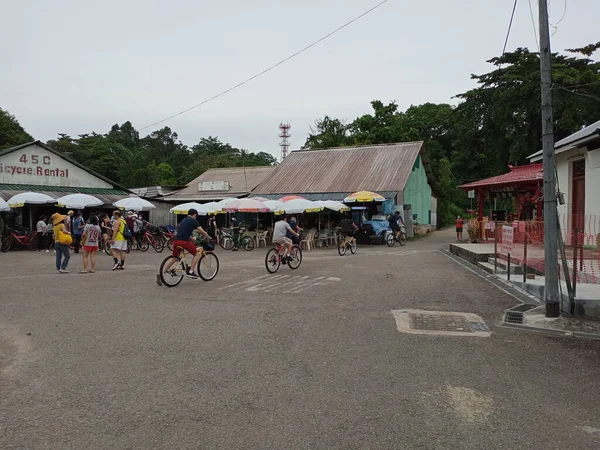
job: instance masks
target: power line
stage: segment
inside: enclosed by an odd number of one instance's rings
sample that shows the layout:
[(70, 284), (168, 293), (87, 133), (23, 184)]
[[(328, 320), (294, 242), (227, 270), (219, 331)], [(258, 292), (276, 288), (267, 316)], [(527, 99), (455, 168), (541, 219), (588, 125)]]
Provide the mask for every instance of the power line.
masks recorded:
[(531, 0), (528, 0), (530, 15), (533, 27), (534, 33), (534, 38), (539, 54), (540, 50), (538, 38), (538, 34), (536, 26), (531, 3)]
[(504, 56), (509, 38), (515, 13), (516, 8), (518, 0), (514, 0), (513, 8), (512, 11), (508, 28), (503, 48), (502, 55), (503, 56)]
[(389, 0), (383, 0), (378, 4), (351, 20), (314, 42), (308, 45), (295, 53), (245, 80), (240, 83), (217, 94), (195, 105), (168, 117), (148, 125), (140, 128), (140, 131), (154, 126), (179, 116), (220, 97), (242, 86), (281, 65), (297, 56), (335, 34), (375, 10), (387, 2)]

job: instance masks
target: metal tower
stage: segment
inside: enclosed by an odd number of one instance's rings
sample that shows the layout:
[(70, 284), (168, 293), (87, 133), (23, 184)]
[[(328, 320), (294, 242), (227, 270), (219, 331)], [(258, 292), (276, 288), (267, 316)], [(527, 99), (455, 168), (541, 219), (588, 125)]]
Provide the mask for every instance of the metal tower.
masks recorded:
[(287, 156), (289, 147), (289, 139), (292, 135), (288, 132), (291, 128), (291, 125), (287, 122), (281, 122), (279, 126), (280, 132), (279, 136), (281, 139), (279, 146), (281, 147), (281, 159), (283, 160)]

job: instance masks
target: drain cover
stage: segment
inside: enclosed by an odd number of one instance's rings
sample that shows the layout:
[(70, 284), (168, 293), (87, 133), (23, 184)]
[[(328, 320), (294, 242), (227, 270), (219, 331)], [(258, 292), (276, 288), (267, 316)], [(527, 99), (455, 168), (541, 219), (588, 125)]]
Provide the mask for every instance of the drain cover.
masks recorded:
[(414, 310), (393, 310), (392, 313), (396, 321), (399, 332), (417, 334), (449, 335), (458, 336), (472, 336), (485, 337), (490, 336), (491, 332), (481, 317), (474, 314), (469, 313), (434, 311)]
[(411, 329), (434, 331), (459, 332), (473, 332), (469, 322), (464, 316), (458, 315), (421, 314), (409, 314), (410, 324)]

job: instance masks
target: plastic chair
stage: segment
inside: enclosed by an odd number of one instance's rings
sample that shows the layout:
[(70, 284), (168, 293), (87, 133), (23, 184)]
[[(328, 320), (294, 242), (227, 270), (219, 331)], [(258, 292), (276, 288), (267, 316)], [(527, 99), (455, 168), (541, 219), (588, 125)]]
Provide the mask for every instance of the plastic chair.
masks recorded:
[(311, 251), (314, 247), (314, 231), (313, 233), (312, 231), (307, 234), (306, 238), (300, 241), (300, 247), (308, 251)]
[(267, 246), (268, 231), (263, 231), (265, 232), (258, 233), (257, 236), (257, 247), (260, 247), (260, 243), (263, 242), (265, 247)]

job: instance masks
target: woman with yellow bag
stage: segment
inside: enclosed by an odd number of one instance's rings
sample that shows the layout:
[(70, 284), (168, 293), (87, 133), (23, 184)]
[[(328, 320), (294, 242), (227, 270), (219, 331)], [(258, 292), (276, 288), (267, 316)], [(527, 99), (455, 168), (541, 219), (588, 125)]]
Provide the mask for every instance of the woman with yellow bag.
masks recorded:
[(68, 273), (67, 268), (70, 258), (69, 246), (72, 242), (72, 236), (66, 229), (64, 222), (66, 216), (56, 213), (51, 218), (53, 225), (53, 229), (56, 254), (56, 263), (57, 273)]

